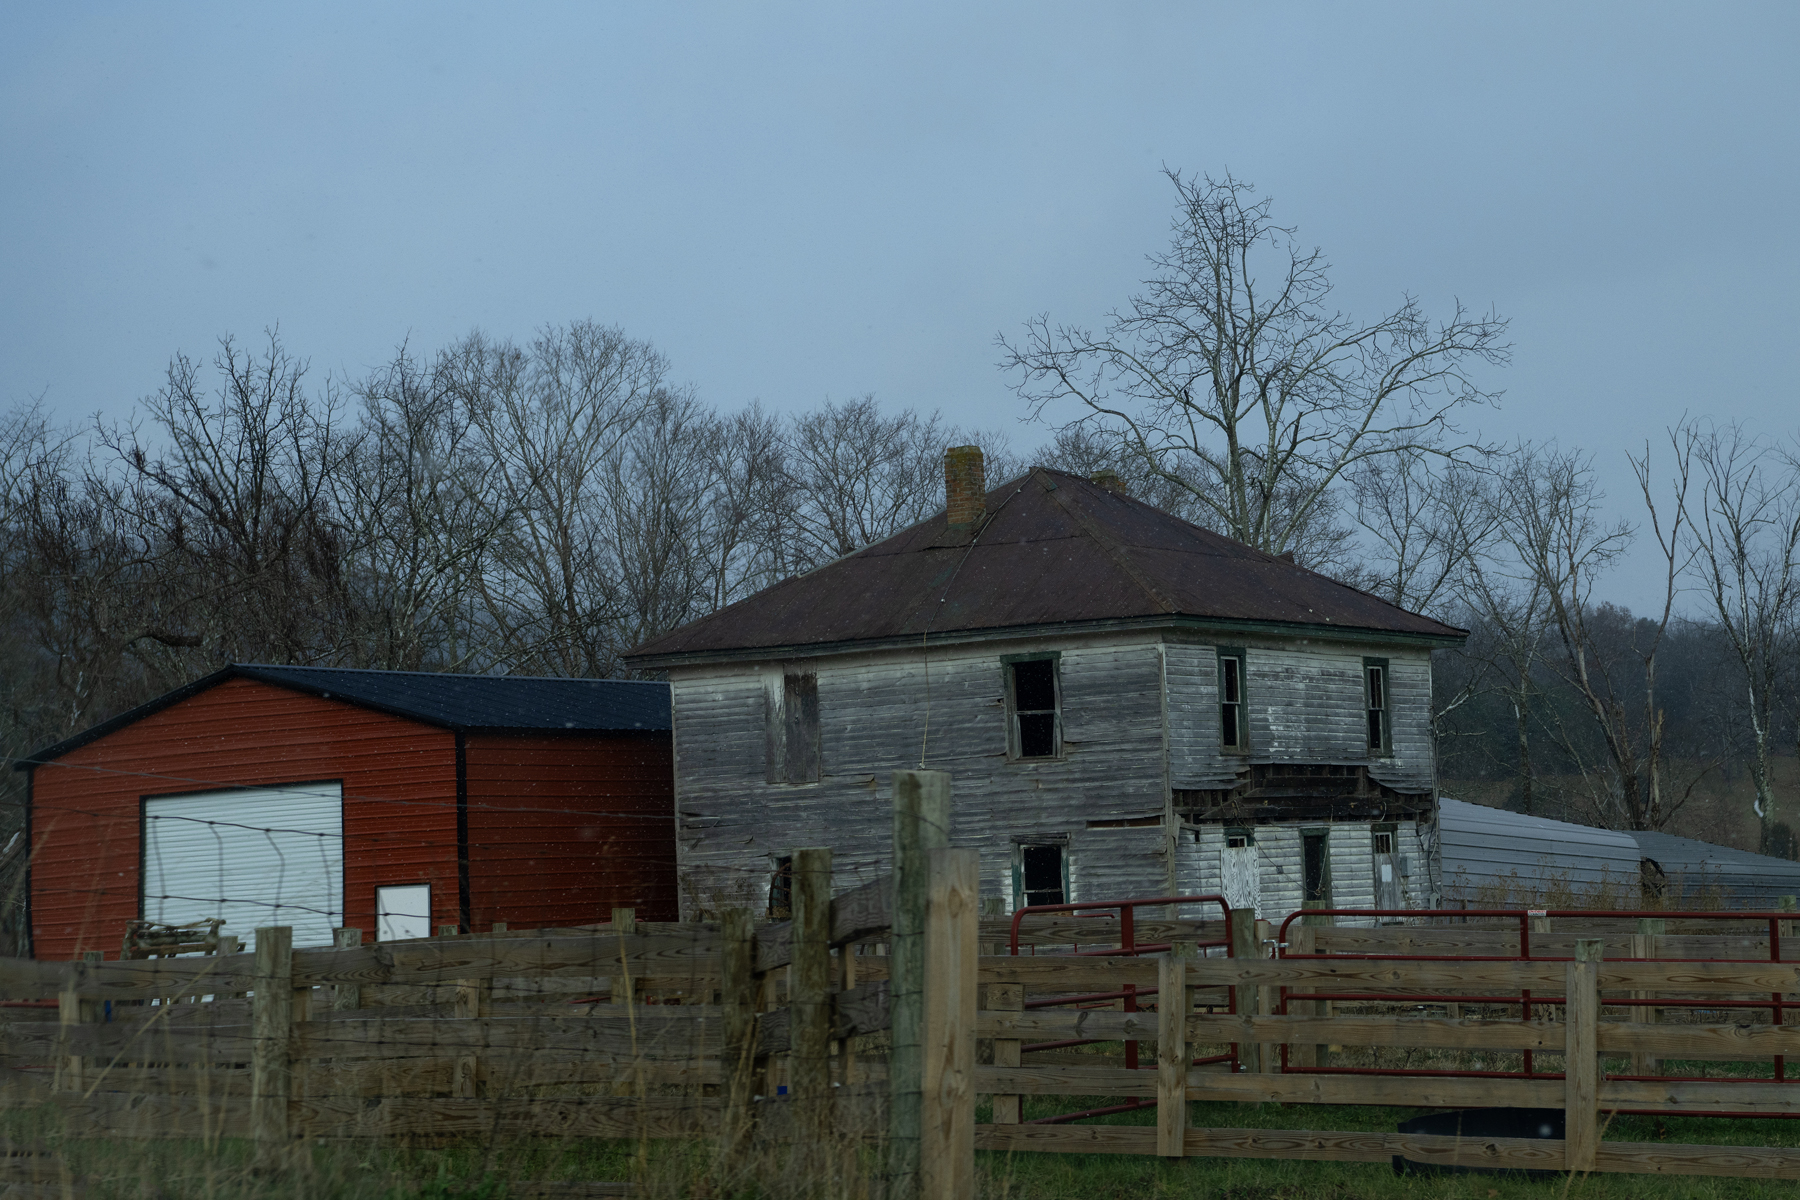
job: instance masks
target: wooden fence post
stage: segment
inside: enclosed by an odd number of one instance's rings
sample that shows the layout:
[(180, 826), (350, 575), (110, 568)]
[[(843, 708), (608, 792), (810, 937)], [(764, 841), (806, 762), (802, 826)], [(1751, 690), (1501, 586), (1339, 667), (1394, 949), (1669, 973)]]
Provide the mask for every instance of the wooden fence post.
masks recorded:
[(284, 1165), (290, 1132), (289, 1106), (292, 1094), (291, 1039), (294, 1007), (292, 929), (284, 926), (255, 929), (252, 1067), (253, 1071), (251, 1123), (258, 1167), (266, 1168)]
[[(1023, 1007), (1024, 987), (1020, 984), (988, 984), (987, 989), (987, 1003), (990, 1010), (1006, 1012), (1021, 1012)], [(993, 1124), (1019, 1124), (1022, 1119), (1022, 1097), (1017, 1094), (995, 1094), (991, 1098)], [(1021, 1038), (995, 1038), (992, 1043), (993, 1063), (996, 1067), (1018, 1068), (1021, 1062)]]
[(918, 1191), (930, 1200), (974, 1200), (974, 1089), (979, 881), (979, 853), (972, 849), (942, 848), (930, 856), (930, 886), (925, 934), (925, 960)]
[[(1314, 953), (1316, 944), (1316, 929), (1301, 922), (1289, 927), (1288, 953), (1294, 955), (1309, 955)], [(1290, 1053), (1293, 1066), (1303, 1069), (1313, 1068), (1324, 1064), (1327, 1059), (1324, 1046), (1309, 1042), (1293, 1045)], [(1319, 1002), (1298, 998), (1306, 989), (1291, 989), (1286, 1012), (1296, 1016), (1318, 1016)]]
[[(1258, 959), (1266, 959), (1270, 956), (1274, 929), (1272, 922), (1258, 918), (1254, 923), (1255, 939), (1255, 954)], [(1257, 1003), (1256, 1016), (1272, 1016), (1279, 1003), (1279, 987), (1272, 985), (1261, 985), (1256, 989)], [(1278, 1044), (1260, 1043), (1258, 1049), (1260, 1070), (1265, 1073), (1278, 1073), (1282, 1067)]]
[(753, 1097), (756, 1093), (756, 1017), (761, 991), (754, 971), (755, 934), (751, 911), (739, 907), (722, 911), (722, 983), (721, 994), (723, 1030), (722, 1052), (726, 1089), (727, 1151), (734, 1151), (753, 1124)]
[(950, 814), (950, 775), (933, 771), (898, 771), (893, 776), (894, 847), (894, 909), (890, 959), (890, 1002), (891, 1020), (888, 1200), (916, 1200), (919, 1196), (921, 1093), (924, 1063), (923, 1021), (924, 1017), (925, 930), (930, 890), (930, 852), (948, 846)]
[[(352, 983), (340, 983), (334, 986), (332, 1008), (336, 1011), (353, 1011), (362, 1007), (360, 985)], [(361, 929), (345, 927), (334, 929), (334, 948), (339, 950), (359, 948), (362, 944), (363, 933)]]
[[(87, 981), (90, 965), (104, 960), (103, 951), (83, 951), (70, 966), (58, 999), (59, 1025), (65, 1034), (85, 1026), (92, 1026), (99, 1022), (102, 1010), (99, 1002), (81, 999), (80, 991)], [(53, 1086), (57, 1091), (85, 1091), (88, 1056), (78, 1052), (57, 1056)]]
[(830, 1070), (830, 1036), (832, 1021), (832, 990), (830, 948), (830, 924), (832, 851), (827, 848), (796, 848), (791, 859), (793, 989), (790, 998), (790, 1095), (800, 1107), (802, 1139), (810, 1142), (829, 1126)]
[(1597, 1050), (1598, 976), (1604, 942), (1598, 939), (1578, 939), (1575, 944), (1575, 958), (1566, 967), (1565, 1017), (1566, 1021), (1565, 1065), (1565, 1170), (1588, 1172), (1595, 1170), (1598, 1138), (1597, 1098), (1599, 1065)]
[(1187, 1048), (1187, 1023), (1190, 1010), (1187, 969), (1197, 956), (1196, 946), (1177, 942), (1159, 962), (1158, 1003), (1158, 1037), (1157, 1154), (1162, 1157), (1183, 1157), (1187, 1119), (1187, 1080), (1191, 1057)]
[[(1255, 927), (1256, 919), (1254, 909), (1233, 909), (1230, 915), (1230, 951), (1232, 959), (1242, 962), (1252, 962), (1259, 958)], [(1234, 987), (1235, 1009), (1239, 1018), (1253, 1018), (1257, 1013), (1259, 990), (1254, 984), (1239, 984)], [(1261, 1047), (1253, 1042), (1241, 1042), (1238, 1046), (1238, 1067), (1241, 1072), (1255, 1073), (1261, 1071)]]
[[(1662, 955), (1662, 938), (1666, 929), (1666, 918), (1638, 918), (1637, 932), (1630, 937), (1630, 957), (1641, 959), (1657, 959)], [(1660, 1074), (1660, 1059), (1651, 1051), (1633, 1051), (1631, 1071), (1633, 1075), (1646, 1076)], [(1648, 1024), (1659, 1023), (1660, 1009), (1650, 1006), (1632, 1006), (1630, 1020)], [(1647, 991), (1638, 990), (1631, 993), (1633, 999), (1649, 999), (1653, 994)]]
[[(491, 1016), (492, 976), (457, 981), (453, 995), (453, 1010), (455, 1019), (478, 1022)], [(484, 1065), (479, 1053), (470, 1052), (459, 1055), (455, 1060), (451, 1096), (460, 1099), (474, 1099), (483, 1095)]]

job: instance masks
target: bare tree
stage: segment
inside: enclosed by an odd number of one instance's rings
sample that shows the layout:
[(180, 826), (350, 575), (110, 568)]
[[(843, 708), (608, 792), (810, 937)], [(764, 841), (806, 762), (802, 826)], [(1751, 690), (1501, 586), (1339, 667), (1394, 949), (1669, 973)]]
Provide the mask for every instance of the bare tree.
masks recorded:
[(421, 363), (403, 345), (392, 360), (356, 385), (364, 403), (360, 433), (336, 481), (336, 506), (349, 530), (349, 587), (354, 596), (356, 644), (346, 664), (372, 668), (457, 670), (482, 664), (489, 649), (469, 607), (497, 539), (518, 516), (502, 484), (500, 463), (487, 453), (451, 362)]
[(1364, 459), (1348, 477), (1360, 534), (1356, 567), (1340, 576), (1406, 610), (1442, 616), (1462, 599), (1459, 588), (1469, 565), (1490, 556), (1499, 521), (1488, 497), (1489, 480), (1485, 472), (1457, 462), (1441, 462), (1422, 452), (1405, 451)]
[(1754, 810), (1760, 824), (1760, 850), (1774, 853), (1779, 820), (1771, 773), (1775, 720), (1791, 630), (1800, 601), (1800, 463), (1792, 445), (1770, 445), (1734, 425), (1674, 429), (1671, 436), (1691, 444), (1701, 471), (1703, 496), (1700, 519), (1694, 524), (1694, 574), (1707, 600), (1709, 613), (1726, 636), (1734, 656), (1752, 738), (1750, 773), (1755, 789)]
[(925, 519), (943, 507), (943, 453), (950, 445), (982, 444), (990, 482), (999, 482), (1018, 469), (1002, 437), (992, 432), (964, 431), (944, 421), (939, 413), (922, 414), (908, 409), (885, 415), (871, 394), (840, 403), (827, 400), (817, 410), (796, 415), (788, 426), (784, 456), (793, 505), (782, 549), (784, 574), (805, 570), (853, 552)]
[(784, 578), (785, 548), (790, 544), (793, 482), (788, 472), (782, 419), (754, 404), (721, 420), (720, 436), (714, 441), (713, 486), (706, 523), (712, 532), (703, 549), (707, 610), (712, 612)]
[(315, 393), (306, 387), (307, 364), (289, 354), (273, 330), (259, 356), (243, 351), (227, 336), (213, 360), (218, 389), (210, 392), (203, 369), (183, 354), (169, 365), (164, 386), (140, 403), (156, 436), (147, 438), (141, 424), (99, 426), (98, 441), (112, 452), (123, 479), (110, 502), (130, 508), (120, 519), (133, 528), (155, 570), (169, 625), (147, 624), (136, 637), (171, 647), (200, 647), (211, 660), (304, 662), (331, 661), (345, 628), (342, 530), (330, 508), (331, 482), (350, 446), (339, 425), (343, 400), (329, 383)]
[(1615, 606), (1597, 603), (1592, 594), (1595, 577), (1620, 555), (1633, 537), (1629, 525), (1605, 521), (1586, 455), (1528, 446), (1520, 448), (1498, 486), (1500, 527), (1526, 576), (1543, 594), (1549, 631), (1557, 650), (1546, 659), (1577, 697), (1603, 747), (1602, 761), (1592, 761), (1576, 731), (1553, 717), (1549, 726), (1553, 738), (1586, 778), (1600, 777), (1587, 794), (1593, 816), (1606, 826), (1631, 829), (1661, 829), (1690, 795), (1700, 775), (1693, 775), (1679, 799), (1671, 801), (1664, 792), (1664, 716), (1657, 694), (1657, 660), (1674, 614), (1674, 604), (1683, 570), (1692, 454), (1677, 441), (1667, 498), (1659, 498), (1649, 450), (1631, 459), (1654, 538), (1663, 560), (1665, 585), (1662, 609), (1656, 617), (1639, 621)]
[(503, 508), (516, 515), (499, 539), (479, 584), (485, 618), (496, 641), (495, 662), (510, 671), (580, 677), (603, 675), (616, 654), (607, 637), (622, 602), (611, 570), (603, 510), (606, 466), (663, 386), (669, 364), (649, 343), (588, 321), (543, 330), (526, 350), (473, 335), (451, 351), (444, 361), (482, 435), (482, 448), (501, 468)]
[(1504, 319), (1470, 316), (1459, 304), (1451, 319), (1434, 327), (1414, 298), (1366, 326), (1329, 307), (1328, 265), (1320, 250), (1302, 251), (1249, 184), (1231, 177), (1192, 179), (1167, 171), (1180, 197), (1171, 250), (1150, 257), (1155, 272), (1125, 311), (1114, 310), (1103, 334), (1036, 316), (1016, 343), (1001, 336), (1002, 366), (1018, 373), (1017, 389), (1036, 417), (1063, 400), (1085, 409), (1075, 422), (1096, 425), (1142, 463), (1145, 471), (1190, 494), (1222, 533), (1269, 552), (1293, 551), (1305, 561), (1310, 529), (1330, 516), (1331, 495), (1346, 473), (1369, 459), (1407, 454), (1456, 457), (1470, 447), (1455, 441), (1457, 410), (1495, 398), (1477, 383), (1470, 368), (1508, 362)]
[[(689, 392), (662, 389), (651, 395), (644, 415), (605, 466), (600, 493), (602, 515), (618, 606), (610, 636), (615, 655), (710, 611), (714, 544), (724, 533), (714, 522), (719, 513), (716, 501), (728, 461), (720, 446), (726, 435), (726, 424)], [(624, 670), (615, 657), (608, 673)]]

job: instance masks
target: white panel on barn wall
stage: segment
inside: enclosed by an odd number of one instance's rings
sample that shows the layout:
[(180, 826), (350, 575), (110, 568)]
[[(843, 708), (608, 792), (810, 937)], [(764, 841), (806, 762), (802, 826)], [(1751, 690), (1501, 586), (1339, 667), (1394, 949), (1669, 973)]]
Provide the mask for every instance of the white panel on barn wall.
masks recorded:
[(431, 912), (431, 889), (429, 884), (382, 886), (376, 889), (377, 941), (386, 942), (430, 937), (432, 933)]
[(143, 850), (143, 916), (148, 920), (176, 923), (223, 917), (226, 931), (250, 946), (256, 927), (291, 925), (295, 946), (329, 946), (343, 911), (343, 853), (341, 784), (333, 782), (223, 790), (146, 799)]

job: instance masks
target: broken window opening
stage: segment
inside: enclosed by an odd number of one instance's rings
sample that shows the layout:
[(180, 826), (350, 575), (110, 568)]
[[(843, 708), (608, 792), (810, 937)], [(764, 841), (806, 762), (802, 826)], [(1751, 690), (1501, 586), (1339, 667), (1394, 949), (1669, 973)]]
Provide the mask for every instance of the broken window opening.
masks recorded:
[(1247, 730), (1244, 724), (1243, 697), (1244, 671), (1244, 656), (1242, 651), (1221, 648), (1218, 652), (1220, 713), (1220, 742), (1223, 750), (1240, 752), (1247, 749)]
[(768, 901), (768, 917), (773, 920), (784, 920), (792, 918), (792, 856), (779, 856), (774, 859), (774, 870), (771, 876)]
[(1302, 901), (1320, 907), (1331, 907), (1328, 831), (1313, 831), (1302, 833)]
[(1058, 844), (1043, 845), (1021, 845), (1020, 850), (1020, 868), (1024, 905), (1029, 906), (1067, 903), (1064, 847)]
[(1056, 657), (1035, 657), (1007, 662), (1009, 700), (1012, 711), (1012, 751), (1018, 759), (1059, 758), (1061, 748), (1057, 661)]
[(1378, 752), (1388, 749), (1391, 742), (1388, 713), (1387, 664), (1386, 659), (1364, 659), (1367, 726), (1367, 745), (1370, 750)]

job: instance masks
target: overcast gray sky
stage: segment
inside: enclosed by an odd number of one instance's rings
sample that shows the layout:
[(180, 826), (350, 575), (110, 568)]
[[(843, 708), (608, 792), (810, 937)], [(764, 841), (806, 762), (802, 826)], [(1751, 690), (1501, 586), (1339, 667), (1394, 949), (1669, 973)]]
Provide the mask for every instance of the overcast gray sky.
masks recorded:
[[(887, 404), (938, 407), (963, 424), (1009, 427), (1022, 449), (1041, 440), (995, 365), (994, 335), (1038, 312), (1090, 322), (1130, 295), (1149, 251), (1165, 246), (1174, 195), (1158, 168), (1236, 173), (1275, 197), (1277, 215), (1332, 258), (1341, 305), (1371, 318), (1411, 290), (1436, 314), (1461, 300), (1512, 317), (1516, 362), (1490, 380), (1509, 394), (1481, 426), (1490, 437), (1556, 436), (1594, 451), (1621, 512), (1634, 516), (1623, 453), (1689, 411), (1791, 432), (1796, 427), (1800, 6), (1790, 4), (791, 5), (23, 4), (0, 10), (0, 403), (39, 396), (59, 415), (124, 414), (177, 350), (205, 356), (223, 331), (253, 339), (271, 324), (317, 371), (362, 372), (406, 339), (428, 350), (476, 328), (521, 339), (542, 323), (588, 316), (653, 341), (709, 401), (793, 407), (870, 391)], [(1609, 590), (1636, 606), (1650, 600), (1649, 564), (1639, 560)]]

